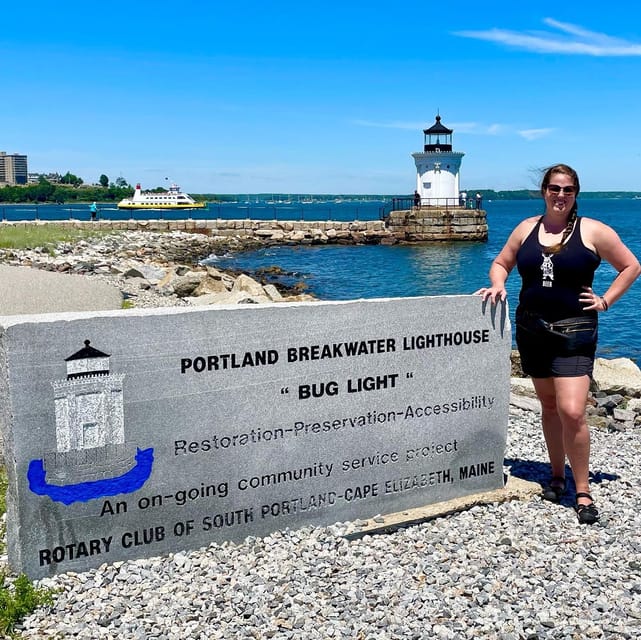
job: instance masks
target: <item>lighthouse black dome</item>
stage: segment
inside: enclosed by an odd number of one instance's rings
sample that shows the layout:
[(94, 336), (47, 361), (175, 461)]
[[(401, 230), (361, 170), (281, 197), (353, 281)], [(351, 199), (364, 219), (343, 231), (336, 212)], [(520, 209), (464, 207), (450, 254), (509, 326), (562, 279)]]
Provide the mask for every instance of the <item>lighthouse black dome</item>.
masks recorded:
[(440, 115), (437, 115), (434, 124), (429, 128), (423, 130), (425, 138), (424, 141), (424, 152), (443, 152), (452, 151), (452, 137), (453, 129), (448, 128), (442, 124)]

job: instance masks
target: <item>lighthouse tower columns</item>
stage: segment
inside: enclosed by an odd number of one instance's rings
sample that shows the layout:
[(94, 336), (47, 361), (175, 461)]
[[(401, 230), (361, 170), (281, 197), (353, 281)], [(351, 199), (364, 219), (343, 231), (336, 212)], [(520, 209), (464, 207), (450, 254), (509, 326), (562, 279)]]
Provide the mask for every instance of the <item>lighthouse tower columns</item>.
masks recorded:
[(422, 152), (416, 152), (412, 154), (416, 167), (416, 191), (420, 197), (422, 206), (458, 206), (460, 202), (460, 182), (459, 175), (461, 163), (464, 153), (453, 151), (452, 144), (452, 138), (453, 130), (446, 127), (442, 124), (440, 115), (437, 114), (435, 124), (424, 130), (424, 147)]

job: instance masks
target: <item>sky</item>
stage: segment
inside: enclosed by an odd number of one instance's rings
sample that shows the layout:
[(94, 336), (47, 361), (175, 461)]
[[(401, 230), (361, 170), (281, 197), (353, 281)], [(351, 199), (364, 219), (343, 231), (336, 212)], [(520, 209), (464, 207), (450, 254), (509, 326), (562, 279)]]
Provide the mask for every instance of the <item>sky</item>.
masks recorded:
[(460, 1), (451, 3), (327, 0), (323, 2), (205, 0), (104, 2), (31, 0), (28, 4), (3, 3), (0, 30), (0, 150), (28, 155), (29, 172), (70, 172), (93, 184), (104, 174), (149, 188), (174, 182), (190, 193), (412, 194), (417, 176), (412, 153), (423, 150), (423, 129), (432, 125), (438, 112), (446, 126), (453, 129), (453, 150), (464, 152), (460, 175), (461, 189), (537, 189), (541, 168), (563, 161), (578, 170), (583, 191), (612, 190), (641, 191), (641, 4), (594, 1), (550, 3)]

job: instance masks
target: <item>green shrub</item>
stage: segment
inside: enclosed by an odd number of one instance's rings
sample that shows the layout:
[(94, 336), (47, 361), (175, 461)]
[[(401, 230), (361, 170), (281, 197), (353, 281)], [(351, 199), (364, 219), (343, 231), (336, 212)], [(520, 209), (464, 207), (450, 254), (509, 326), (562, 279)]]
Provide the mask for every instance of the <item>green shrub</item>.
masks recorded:
[(20, 574), (10, 586), (5, 584), (6, 576), (0, 576), (0, 631), (4, 634), (12, 633), (17, 623), (40, 606), (52, 605), (53, 601), (52, 593), (48, 590), (35, 588), (24, 574)]

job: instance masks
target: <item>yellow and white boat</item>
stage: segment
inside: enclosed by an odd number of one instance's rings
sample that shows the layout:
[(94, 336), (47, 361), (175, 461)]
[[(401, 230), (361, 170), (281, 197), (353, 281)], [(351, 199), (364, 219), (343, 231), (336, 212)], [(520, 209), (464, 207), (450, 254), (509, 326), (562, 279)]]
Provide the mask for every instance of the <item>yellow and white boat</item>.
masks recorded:
[(142, 192), (140, 184), (137, 184), (132, 198), (124, 198), (117, 205), (119, 209), (157, 209), (161, 210), (192, 209), (204, 208), (206, 204), (201, 202), (197, 202), (189, 195), (180, 191), (180, 187), (175, 184), (171, 184), (168, 191), (160, 192)]

